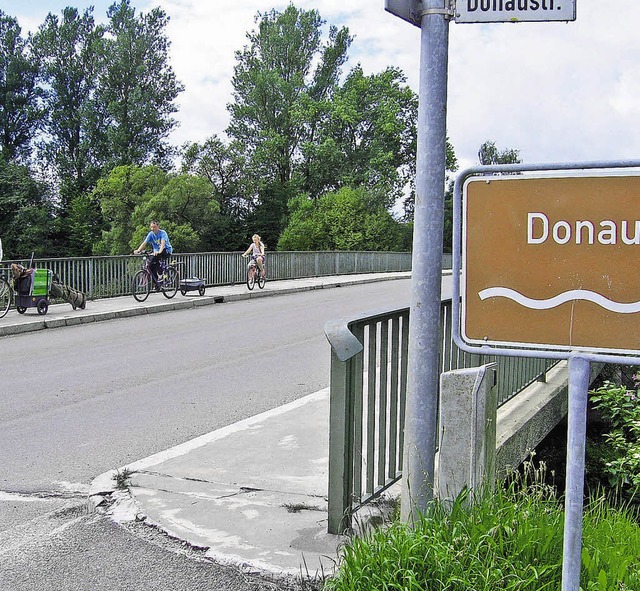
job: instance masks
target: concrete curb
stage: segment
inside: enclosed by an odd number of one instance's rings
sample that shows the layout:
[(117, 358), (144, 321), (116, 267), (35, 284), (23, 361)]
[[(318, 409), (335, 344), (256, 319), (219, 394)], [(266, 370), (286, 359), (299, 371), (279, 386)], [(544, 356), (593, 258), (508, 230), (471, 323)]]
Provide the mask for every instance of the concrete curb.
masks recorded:
[[(338, 551), (345, 538), (326, 533), (326, 499), (324, 493), (318, 497), (313, 491), (315, 482), (307, 489), (298, 482), (290, 483), (290, 488), (281, 485), (288, 479), (280, 479), (280, 486), (271, 483), (272, 475), (278, 471), (277, 453), (268, 455), (276, 463), (261, 478), (270, 484), (260, 486), (253, 480), (245, 490), (237, 475), (219, 478), (212, 473), (210, 478), (186, 477), (184, 473), (191, 474), (189, 464), (226, 447), (230, 438), (237, 437), (248, 444), (262, 441), (263, 426), (274, 421), (283, 424), (299, 425), (299, 413), (306, 413), (309, 404), (328, 406), (329, 392), (326, 388), (283, 405), (220, 428), (170, 448), (99, 475), (91, 482), (87, 497), (88, 511), (106, 516), (116, 523), (141, 522), (187, 544), (205, 551), (203, 558), (282, 584), (303, 577), (315, 580), (333, 572), (338, 558)], [(273, 527), (264, 528), (265, 533), (290, 519), (302, 520), (303, 528), (290, 528), (291, 537), (274, 537), (273, 556), (300, 553), (299, 563), (295, 565), (270, 561), (259, 536), (243, 542), (241, 551), (228, 544), (232, 537), (228, 521), (222, 515), (235, 515), (230, 522), (237, 524), (247, 506), (237, 507), (238, 502), (246, 503), (250, 494), (257, 495), (256, 506), (266, 513), (265, 520), (273, 520)], [(218, 515), (219, 530), (225, 533), (221, 544), (205, 539), (214, 531), (198, 518), (202, 516), (194, 506), (208, 502), (212, 501), (204, 512), (208, 515), (212, 512)], [(292, 517), (286, 509), (286, 502), (292, 503), (292, 499), (305, 505), (322, 505), (314, 511)], [(114, 476), (125, 469), (131, 472), (130, 488), (117, 489)], [(180, 517), (175, 514), (176, 503), (183, 503), (189, 530), (180, 529)], [(225, 489), (225, 495), (211, 497), (210, 487)], [(238, 539), (242, 539), (243, 526), (239, 525)], [(176, 461), (185, 467), (175, 472)], [(172, 504), (163, 506), (160, 496)], [(244, 546), (251, 542), (248, 556)], [(247, 521), (254, 523), (255, 516), (250, 516)], [(305, 576), (303, 564), (308, 569)], [(246, 451), (253, 458), (253, 451)], [(244, 501), (236, 500), (243, 495)]]

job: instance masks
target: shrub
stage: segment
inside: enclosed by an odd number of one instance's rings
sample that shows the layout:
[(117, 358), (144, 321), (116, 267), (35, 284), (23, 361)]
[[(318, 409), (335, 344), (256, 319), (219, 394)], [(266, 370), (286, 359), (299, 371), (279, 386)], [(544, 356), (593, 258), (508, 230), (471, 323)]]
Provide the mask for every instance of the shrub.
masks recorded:
[(640, 397), (638, 389), (629, 389), (623, 385), (618, 385), (607, 381), (603, 385), (590, 393), (590, 399), (594, 407), (601, 413), (603, 418), (610, 427), (609, 431), (604, 434), (604, 441), (610, 449), (610, 458), (604, 462), (603, 470), (608, 477), (610, 485), (624, 493), (631, 498), (637, 497), (640, 486)]

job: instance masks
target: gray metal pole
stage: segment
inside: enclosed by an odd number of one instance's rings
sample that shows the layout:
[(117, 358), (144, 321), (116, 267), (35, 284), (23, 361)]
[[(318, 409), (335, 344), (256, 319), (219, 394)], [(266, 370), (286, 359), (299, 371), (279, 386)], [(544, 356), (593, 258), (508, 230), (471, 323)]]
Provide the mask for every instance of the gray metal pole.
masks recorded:
[(582, 356), (569, 357), (569, 386), (567, 450), (567, 467), (565, 493), (565, 519), (563, 549), (562, 591), (580, 591), (580, 577), (582, 534), (583, 502), (585, 460), (587, 403), (590, 374), (590, 362)]
[(449, 20), (445, 8), (449, 4), (448, 0), (422, 0), (421, 43), (416, 192), (413, 241), (412, 286), (409, 338), (407, 397), (405, 423), (401, 514), (404, 521), (412, 521), (424, 508), (433, 495), (439, 375), (439, 348), (442, 264), (446, 143), (446, 117)]

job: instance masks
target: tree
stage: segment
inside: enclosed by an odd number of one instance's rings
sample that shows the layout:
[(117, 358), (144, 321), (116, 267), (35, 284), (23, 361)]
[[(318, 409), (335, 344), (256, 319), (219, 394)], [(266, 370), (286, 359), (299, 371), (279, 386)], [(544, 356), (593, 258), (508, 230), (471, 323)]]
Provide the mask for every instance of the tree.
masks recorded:
[(95, 254), (125, 254), (138, 246), (147, 232), (150, 220), (157, 219), (170, 236), (174, 250), (185, 252), (208, 250), (215, 231), (215, 219), (220, 207), (212, 197), (211, 183), (201, 178), (185, 174), (170, 174), (155, 166), (123, 166), (114, 168), (109, 175), (100, 180), (91, 198), (100, 203), (104, 219), (109, 220), (108, 228), (102, 231), (102, 238), (95, 248)]
[(183, 153), (182, 172), (195, 175), (205, 179), (211, 184), (214, 199), (219, 203), (220, 210), (216, 217), (215, 225), (216, 231), (211, 243), (212, 249), (218, 251), (242, 249), (250, 232), (247, 225), (248, 217), (255, 207), (255, 201), (252, 191), (255, 181), (250, 175), (250, 166), (239, 142), (225, 142), (215, 135), (201, 144), (193, 143), (186, 146)]
[(109, 168), (121, 165), (142, 165), (152, 163), (169, 168), (172, 151), (166, 138), (178, 123), (172, 116), (177, 110), (175, 100), (184, 87), (178, 82), (169, 62), (169, 42), (165, 32), (168, 18), (161, 9), (155, 8), (148, 13), (136, 15), (128, 0), (122, 0), (109, 8), (107, 15), (109, 19), (108, 34), (104, 42), (105, 62), (100, 74), (97, 92), (97, 102), (105, 123)]
[(169, 174), (166, 178), (166, 183), (158, 193), (145, 195), (132, 213), (132, 222), (136, 227), (131, 245), (139, 245), (147, 231), (149, 220), (156, 219), (160, 221), (163, 228), (169, 233), (174, 251), (183, 252), (198, 252), (214, 250), (211, 245), (215, 240), (215, 224), (220, 205), (212, 198), (212, 188), (209, 182), (196, 176), (184, 174)]
[[(493, 141), (486, 141), (480, 148), (478, 154), (479, 160), (481, 165), (497, 164), (509, 164), (521, 162), (519, 155), (519, 150), (511, 149), (507, 149), (499, 151)], [(453, 181), (450, 181), (448, 189), (445, 195), (444, 212), (444, 226), (443, 251), (448, 253), (452, 252), (453, 222)]]
[(380, 73), (366, 76), (358, 65), (347, 76), (342, 86), (336, 89), (325, 120), (321, 122), (315, 143), (306, 146), (309, 173), (305, 187), (314, 197), (327, 190), (345, 186), (365, 187), (371, 195), (376, 195), (384, 207), (391, 207), (402, 194), (403, 189), (415, 175), (416, 128), (418, 104), (417, 96), (408, 86), (402, 72), (395, 68), (388, 68)]
[(0, 11), (0, 155), (6, 162), (15, 161), (26, 161), (31, 153), (31, 143), (36, 133), (43, 113), (38, 104), (40, 91), (37, 85), (38, 67), (36, 62), (28, 53), (28, 42), (21, 37), (21, 30), (16, 19)]
[(236, 64), (232, 81), (234, 102), (227, 105), (232, 118), (226, 133), (241, 143), (248, 158), (254, 179), (260, 179), (254, 190), (258, 197), (258, 203), (271, 201), (268, 208), (263, 207), (256, 210), (256, 223), (261, 224), (261, 211), (268, 217), (263, 221), (271, 226), (270, 231), (276, 239), (286, 221), (286, 202), (297, 193), (295, 171), (301, 160), (301, 149), (304, 142), (313, 141), (316, 124), (312, 107), (325, 100), (329, 99), (338, 80), (351, 40), (347, 28), (330, 27), (328, 39), (323, 44), (321, 30), (324, 23), (316, 10), (301, 10), (289, 5), (282, 14), (274, 10), (258, 15), (258, 30), (247, 34), (249, 44), (242, 51), (236, 52)]
[(388, 211), (362, 188), (354, 189), (345, 187), (333, 193), (328, 193), (314, 200), (302, 194), (289, 203), (291, 212), (290, 221), (278, 243), (278, 250), (373, 250), (377, 251), (398, 250), (406, 250), (406, 234), (404, 225), (395, 220)]
[(480, 148), (478, 152), (479, 164), (484, 165), (509, 164), (516, 164), (521, 162), (519, 155), (519, 150), (507, 148), (501, 151), (497, 149), (496, 144), (494, 141), (487, 140)]
[[(158, 167), (150, 166), (145, 167), (129, 166), (115, 167), (106, 177), (100, 179), (91, 194), (92, 198), (100, 205), (102, 216), (107, 222), (106, 227), (102, 232), (102, 237), (94, 249), (94, 254), (124, 254), (132, 250), (130, 243), (133, 235), (137, 228), (132, 218), (135, 208), (144, 200), (160, 192), (167, 182), (167, 174)], [(144, 224), (146, 228), (150, 220), (146, 220)]]
[(65, 256), (89, 256), (93, 254), (95, 245), (99, 243), (106, 226), (101, 211), (100, 204), (93, 193), (84, 193), (74, 196), (71, 200), (66, 221), (68, 233), (68, 242)]
[(0, 233), (6, 258), (27, 258), (33, 250), (38, 256), (53, 256), (60, 254), (53, 239), (56, 228), (45, 187), (34, 179), (26, 166), (6, 162), (0, 158)]
[(93, 187), (102, 170), (100, 154), (102, 126), (96, 119), (97, 108), (95, 94), (98, 75), (101, 65), (103, 28), (95, 25), (91, 8), (80, 15), (76, 9), (68, 7), (63, 10), (61, 19), (50, 12), (32, 40), (33, 51), (41, 64), (42, 83), (46, 89), (44, 101), (47, 115), (44, 126), (45, 136), (39, 147), (47, 165), (54, 171), (59, 185), (60, 211), (63, 216), (67, 215), (71, 199)]

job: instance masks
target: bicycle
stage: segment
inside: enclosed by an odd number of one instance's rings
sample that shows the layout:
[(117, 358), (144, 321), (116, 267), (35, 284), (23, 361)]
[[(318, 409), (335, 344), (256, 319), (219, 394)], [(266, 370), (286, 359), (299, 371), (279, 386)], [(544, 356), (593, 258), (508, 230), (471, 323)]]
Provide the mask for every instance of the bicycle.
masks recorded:
[(252, 291), (257, 281), (259, 289), (263, 289), (266, 283), (266, 277), (264, 269), (264, 261), (263, 264), (263, 270), (261, 273), (257, 264), (255, 255), (252, 255), (247, 267), (247, 276), (246, 281), (248, 289)]
[[(13, 298), (13, 291), (11, 285), (8, 280), (4, 277), (0, 277), (0, 318), (4, 317), (8, 312), (12, 302)], [(8, 271), (7, 267), (0, 270)]]
[(152, 285), (155, 285), (156, 291), (161, 291), (164, 296), (169, 299), (173, 298), (176, 294), (179, 288), (180, 279), (178, 271), (174, 263), (168, 263), (166, 259), (161, 259), (159, 262), (157, 280), (153, 275), (150, 266), (153, 253), (144, 252), (143, 259), (142, 268), (135, 274), (132, 280), (132, 296), (139, 302), (144, 302), (150, 294)]

